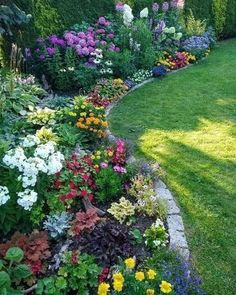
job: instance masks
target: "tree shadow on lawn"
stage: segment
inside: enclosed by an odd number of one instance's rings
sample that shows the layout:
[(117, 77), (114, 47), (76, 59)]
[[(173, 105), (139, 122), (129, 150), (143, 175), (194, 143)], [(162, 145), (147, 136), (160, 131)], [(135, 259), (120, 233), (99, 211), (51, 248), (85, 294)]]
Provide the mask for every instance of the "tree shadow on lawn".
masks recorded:
[(159, 161), (161, 165), (167, 172), (166, 183), (171, 185), (171, 188), (174, 194), (178, 195), (178, 202), (184, 210), (182, 210), (189, 241), (190, 247), (193, 251), (195, 260), (204, 262), (196, 265), (207, 282), (209, 295), (214, 289), (214, 294), (231, 294), (232, 289), (225, 284), (232, 286), (235, 282), (236, 258), (236, 183), (235, 179), (236, 171), (236, 162), (225, 160), (215, 158), (197, 149), (171, 139), (167, 139), (165, 151), (153, 155), (153, 150), (146, 146), (140, 145), (138, 154), (152, 161)]

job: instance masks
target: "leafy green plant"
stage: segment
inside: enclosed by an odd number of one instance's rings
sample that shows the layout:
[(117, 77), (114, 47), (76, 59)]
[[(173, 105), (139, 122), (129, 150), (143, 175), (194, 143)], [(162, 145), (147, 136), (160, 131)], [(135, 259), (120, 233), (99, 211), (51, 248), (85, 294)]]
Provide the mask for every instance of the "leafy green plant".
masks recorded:
[(117, 196), (122, 193), (122, 180), (121, 176), (114, 172), (112, 168), (108, 167), (109, 168), (101, 169), (100, 172), (97, 174), (96, 179), (96, 183), (98, 190), (96, 193), (96, 200), (101, 203), (104, 203), (113, 199)]
[(142, 234), (140, 230), (136, 228), (133, 229), (129, 231), (131, 232), (129, 232), (132, 237), (133, 237), (134, 241), (135, 244), (139, 244), (138, 245), (143, 243), (143, 238)]
[(168, 235), (165, 229), (163, 222), (159, 219), (157, 219), (155, 223), (153, 223), (150, 227), (146, 229), (144, 235), (145, 239), (145, 243), (149, 249), (150, 248), (152, 250), (157, 249), (166, 245), (168, 241)]
[(22, 285), (23, 281), (28, 278), (32, 275), (30, 268), (25, 264), (21, 263), (24, 257), (24, 253), (21, 248), (15, 247), (13, 247), (8, 249), (3, 259), (0, 260), (0, 294), (10, 294), (19, 295), (23, 294), (22, 289), (23, 291)]
[(93, 257), (87, 254), (76, 252), (78, 251), (72, 252), (70, 251), (65, 253), (63, 259), (63, 263), (58, 272), (58, 275), (65, 278), (67, 282), (67, 292), (72, 291), (77, 291), (77, 294), (84, 295), (89, 294), (89, 290), (92, 290), (98, 286), (98, 276), (100, 272), (100, 269), (96, 263)]
[(65, 294), (65, 290), (67, 287), (67, 283), (66, 278), (59, 276), (49, 276), (51, 277), (46, 277), (39, 280), (38, 279), (36, 293), (38, 295), (48, 294), (49, 295), (61, 295)]

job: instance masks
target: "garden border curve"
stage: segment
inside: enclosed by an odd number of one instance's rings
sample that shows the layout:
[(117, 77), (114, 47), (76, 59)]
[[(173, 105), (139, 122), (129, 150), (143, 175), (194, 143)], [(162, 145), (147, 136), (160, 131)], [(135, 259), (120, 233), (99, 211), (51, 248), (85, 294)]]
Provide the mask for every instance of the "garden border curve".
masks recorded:
[[(190, 256), (190, 252), (186, 238), (184, 225), (179, 207), (173, 195), (164, 182), (157, 178), (154, 182), (154, 188), (156, 193), (156, 197), (160, 200), (164, 200), (167, 204), (167, 223), (170, 243), (169, 244), (169, 248), (178, 251), (179, 253), (184, 259), (189, 260)], [(107, 109), (105, 114), (108, 116), (113, 108), (117, 105), (119, 101), (132, 92), (155, 80), (155, 78), (151, 78), (139, 84), (134, 87), (124, 95), (119, 98), (116, 102), (111, 104)], [(109, 129), (107, 129), (108, 142), (115, 142), (117, 138), (113, 135)], [(129, 161), (132, 162), (137, 161), (132, 155)], [(173, 73), (179, 70), (172, 72)]]

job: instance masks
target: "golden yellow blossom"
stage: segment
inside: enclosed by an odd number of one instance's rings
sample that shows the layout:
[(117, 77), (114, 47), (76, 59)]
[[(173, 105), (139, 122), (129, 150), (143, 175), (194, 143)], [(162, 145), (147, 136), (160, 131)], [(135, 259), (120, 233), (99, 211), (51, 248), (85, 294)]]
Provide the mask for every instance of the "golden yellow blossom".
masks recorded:
[(135, 275), (135, 279), (139, 281), (143, 281), (145, 278), (144, 272), (138, 271), (140, 272), (136, 272)]
[(167, 294), (169, 294), (172, 290), (172, 285), (166, 281), (162, 281), (160, 285), (160, 289), (162, 293)]
[(110, 285), (106, 283), (105, 284), (104, 282), (100, 284), (98, 288), (98, 295), (107, 295), (109, 291), (110, 287)]
[[(124, 262), (127, 268), (132, 269), (135, 267), (136, 263), (135, 259), (131, 258), (129, 258), (124, 261)], [(108, 153), (109, 156), (109, 153), (112, 153), (113, 156), (113, 152), (109, 152)]]
[(154, 270), (150, 269), (149, 269), (147, 273), (148, 279), (153, 280), (154, 280), (157, 274)]

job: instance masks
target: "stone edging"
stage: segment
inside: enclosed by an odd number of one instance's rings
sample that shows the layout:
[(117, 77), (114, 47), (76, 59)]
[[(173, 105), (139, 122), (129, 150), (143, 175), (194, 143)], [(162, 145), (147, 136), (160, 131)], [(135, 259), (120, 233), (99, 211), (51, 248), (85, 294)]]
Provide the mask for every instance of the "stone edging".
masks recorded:
[[(166, 201), (167, 207), (167, 219), (168, 231), (170, 240), (169, 247), (170, 249), (177, 250), (184, 259), (188, 260), (190, 256), (190, 253), (185, 234), (184, 226), (179, 207), (178, 206), (174, 197), (163, 181), (158, 179), (154, 183), (154, 188), (158, 199)], [(107, 108), (106, 113), (107, 117), (111, 111), (118, 102), (133, 91), (145, 85), (146, 84), (155, 80), (155, 78), (151, 78), (139, 84), (132, 88), (129, 92), (124, 95), (120, 97), (120, 99), (113, 103)], [(109, 129), (107, 129), (108, 140), (113, 143), (116, 141), (116, 137), (113, 135)], [(130, 161), (135, 161), (135, 159), (132, 155)]]

